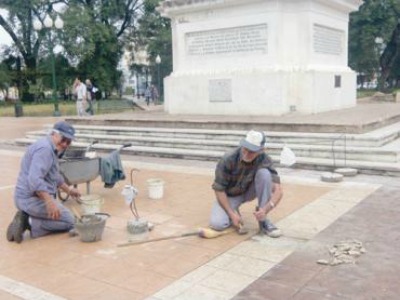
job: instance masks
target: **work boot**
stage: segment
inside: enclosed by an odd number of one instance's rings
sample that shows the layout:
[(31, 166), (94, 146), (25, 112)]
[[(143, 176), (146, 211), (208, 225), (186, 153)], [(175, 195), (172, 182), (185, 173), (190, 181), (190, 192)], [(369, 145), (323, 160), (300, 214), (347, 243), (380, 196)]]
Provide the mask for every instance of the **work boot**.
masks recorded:
[(282, 234), (281, 230), (276, 227), (269, 219), (266, 219), (262, 222), (260, 222), (262, 227), (262, 228), (261, 232), (272, 238), (277, 238), (281, 236), (282, 236)]
[(21, 243), (23, 239), (23, 234), (28, 228), (30, 231), (29, 219), (28, 221), (29, 217), (25, 212), (18, 210), (14, 217), (13, 221), (10, 224), (7, 229), (7, 240), (11, 242), (14, 241), (17, 243)]

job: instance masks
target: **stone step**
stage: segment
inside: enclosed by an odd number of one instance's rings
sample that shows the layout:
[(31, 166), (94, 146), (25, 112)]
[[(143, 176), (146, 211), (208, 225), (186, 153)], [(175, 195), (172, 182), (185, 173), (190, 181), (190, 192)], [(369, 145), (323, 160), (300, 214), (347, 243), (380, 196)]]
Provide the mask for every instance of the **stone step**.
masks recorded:
[[(82, 134), (79, 128), (76, 135), (78, 142), (84, 142), (97, 141), (101, 144), (125, 144), (130, 143), (134, 146), (138, 146), (152, 148), (193, 150), (216, 151), (225, 152), (238, 146), (238, 137), (235, 141), (229, 140), (215, 139), (202, 139), (195, 136), (191, 138), (181, 138), (154, 136), (139, 136), (123, 135), (119, 134), (115, 135), (106, 135), (86, 133)], [(308, 143), (300, 144), (287, 144), (268, 142), (268, 152), (272, 155), (279, 155), (283, 145), (289, 146), (298, 157), (306, 157), (328, 159), (335, 160), (339, 159), (346, 160), (354, 160), (373, 161), (377, 160), (383, 162), (398, 162), (398, 149), (383, 149), (375, 147), (359, 147), (339, 145), (332, 146), (331, 142), (328, 145), (318, 144), (313, 145)], [(44, 135), (45, 131), (28, 132), (27, 137), (34, 139)]]
[[(268, 138), (267, 143), (284, 144), (331, 145), (337, 146), (342, 145), (360, 147), (380, 147), (393, 141), (400, 136), (400, 123), (385, 127), (384, 131), (378, 130), (363, 134), (346, 134), (324, 133), (281, 132), (266, 132)], [(199, 129), (169, 128), (145, 127), (112, 126), (78, 125), (74, 125), (78, 134), (101, 135), (111, 135), (115, 136), (119, 135), (137, 137), (147, 137), (176, 138), (187, 139), (232, 141), (238, 143), (245, 135), (247, 131), (233, 130)]]
[[(337, 168), (352, 168), (357, 169), (360, 173), (396, 176), (400, 176), (400, 163), (386, 162), (376, 161), (350, 160), (336, 159), (334, 162), (332, 159), (297, 156), (297, 161), (293, 168), (300, 168), (321, 170), (328, 171), (332, 171)], [(217, 161), (224, 153), (224, 151), (218, 151), (187, 149), (169, 148), (136, 146), (132, 146), (121, 150), (121, 153), (127, 155), (155, 157), (176, 158), (185, 159)], [(100, 157), (116, 149), (120, 148), (123, 144), (103, 144), (99, 143), (92, 146), (93, 150), (97, 152)], [(29, 145), (37, 139), (27, 138), (16, 140), (17, 144), (22, 145)], [(84, 142), (74, 142), (74, 147), (81, 148), (87, 148), (90, 143)], [(279, 168), (279, 155), (271, 154), (272, 159)]]

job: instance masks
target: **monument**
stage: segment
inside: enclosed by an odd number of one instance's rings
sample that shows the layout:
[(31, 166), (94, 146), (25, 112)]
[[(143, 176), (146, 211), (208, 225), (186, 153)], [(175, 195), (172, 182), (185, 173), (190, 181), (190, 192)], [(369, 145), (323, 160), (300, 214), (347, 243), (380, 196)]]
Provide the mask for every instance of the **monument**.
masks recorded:
[(356, 74), (348, 66), (348, 52), (347, 48), (349, 13), (358, 9), (362, 0), (167, 0), (160, 5), (159, 10), (162, 15), (171, 18), (173, 46), (173, 73), (164, 79), (165, 91), (165, 110), (171, 114), (257, 115), (280, 115), (295, 111), (308, 114), (351, 107), (356, 105)]

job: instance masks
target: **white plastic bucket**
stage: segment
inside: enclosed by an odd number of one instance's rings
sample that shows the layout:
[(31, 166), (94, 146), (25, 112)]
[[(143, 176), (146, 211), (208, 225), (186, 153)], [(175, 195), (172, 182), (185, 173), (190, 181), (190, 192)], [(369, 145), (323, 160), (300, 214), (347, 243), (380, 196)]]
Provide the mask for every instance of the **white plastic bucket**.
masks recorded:
[(160, 199), (163, 197), (164, 187), (164, 181), (161, 179), (155, 178), (153, 179), (148, 179), (147, 181), (148, 191), (148, 195), (150, 199)]
[(103, 203), (104, 203), (104, 199), (98, 195), (94, 194), (88, 194), (90, 195), (85, 195), (80, 197), (82, 213), (84, 215), (88, 215), (97, 213), (101, 212), (101, 208)]

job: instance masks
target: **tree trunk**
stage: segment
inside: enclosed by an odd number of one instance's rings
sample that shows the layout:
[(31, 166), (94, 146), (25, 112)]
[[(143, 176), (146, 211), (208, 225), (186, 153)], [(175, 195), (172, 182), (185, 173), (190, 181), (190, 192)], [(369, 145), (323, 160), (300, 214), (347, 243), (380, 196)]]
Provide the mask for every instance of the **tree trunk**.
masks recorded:
[(400, 51), (400, 23), (398, 23), (392, 34), (391, 38), (381, 56), (380, 59), (381, 75), (378, 82), (378, 90), (383, 91), (385, 90), (385, 84), (390, 74), (396, 60), (399, 55)]

